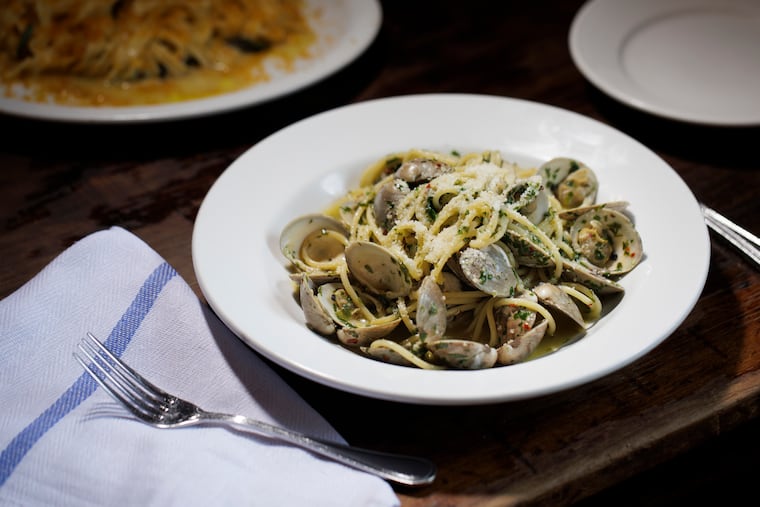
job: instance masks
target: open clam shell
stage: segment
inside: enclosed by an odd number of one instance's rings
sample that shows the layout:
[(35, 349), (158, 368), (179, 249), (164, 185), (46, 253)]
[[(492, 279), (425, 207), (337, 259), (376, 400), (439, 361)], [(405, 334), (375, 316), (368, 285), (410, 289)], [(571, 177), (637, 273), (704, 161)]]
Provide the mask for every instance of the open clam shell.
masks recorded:
[(508, 246), (519, 266), (538, 267), (549, 267), (554, 265), (553, 257), (544, 244), (537, 240), (520, 224), (512, 222), (502, 238), (503, 243)]
[(486, 293), (494, 296), (511, 297), (515, 293), (520, 282), (519, 278), (514, 268), (514, 263), (504, 249), (495, 244), (491, 244), (479, 249), (469, 247), (463, 250), (458, 257), (459, 270), (466, 280), (473, 286)]
[(585, 323), (582, 315), (577, 305), (569, 295), (556, 285), (544, 282), (533, 288), (533, 291), (536, 295), (541, 303), (568, 317), (580, 327), (585, 327)]
[(598, 187), (598, 180), (594, 172), (583, 163), (574, 159), (563, 157), (558, 157), (544, 163), (539, 169), (539, 173), (548, 187), (559, 201), (563, 208), (574, 208), (584, 205), (589, 205), (595, 203)]
[(404, 266), (392, 252), (380, 245), (366, 241), (357, 241), (349, 244), (345, 251), (345, 258), (350, 273), (371, 292), (390, 298), (405, 297), (411, 290), (412, 284), (410, 276)]
[(445, 333), (447, 326), (447, 317), (445, 299), (444, 295), (440, 287), (431, 276), (427, 276), (422, 280), (418, 293), (418, 301), (415, 320), (418, 329), (421, 335), (428, 341), (434, 341), (442, 338)]
[(550, 207), (549, 198), (544, 182), (540, 176), (535, 175), (515, 183), (508, 193), (508, 201), (514, 201), (511, 205), (527, 218), (532, 224), (539, 224), (546, 217)]
[[(353, 302), (341, 283), (329, 283), (319, 286), (316, 290), (316, 299), (318, 303), (318, 308), (303, 306), (304, 311), (308, 322), (324, 322), (325, 317), (329, 318), (334, 325), (333, 330), (341, 342), (350, 346), (365, 346), (375, 340), (386, 336), (393, 332), (400, 322), (400, 318), (387, 319), (381, 322), (372, 322)], [(368, 305), (376, 307), (382, 304), (379, 300), (366, 293), (359, 292), (359, 297)], [(328, 325), (324, 323), (324, 329), (329, 329)]]
[(585, 213), (576, 219), (570, 231), (572, 246), (578, 252), (603, 275), (620, 275), (628, 272), (640, 262), (643, 254), (643, 248), (641, 238), (630, 219), (626, 215), (611, 208), (603, 208)]
[(477, 369), (484, 369), (493, 367), (496, 362), (498, 355), (497, 350), (486, 344), (469, 340), (457, 338), (447, 338), (428, 344), (428, 348), (437, 358), (453, 368), (470, 370)]
[(516, 338), (505, 343), (497, 348), (497, 360), (500, 365), (509, 365), (524, 361), (534, 352), (542, 340), (546, 332), (548, 325), (547, 321), (543, 320), (529, 331)]
[(308, 275), (302, 275), (301, 282), (299, 288), (300, 303), (305, 317), (307, 326), (316, 332), (326, 336), (333, 334), (336, 330), (334, 319), (326, 310), (322, 304), (318, 295), (319, 288), (315, 284)]
[(604, 276), (583, 265), (581, 262), (563, 259), (563, 268), (562, 279), (579, 283), (593, 290), (599, 294), (612, 294), (625, 292), (623, 286), (615, 281)]
[(316, 269), (319, 264), (334, 262), (336, 258), (342, 256), (349, 232), (341, 222), (331, 217), (321, 214), (309, 214), (297, 218), (288, 223), (283, 229), (280, 236), (280, 248), (284, 256), (304, 271), (310, 271)]
[(626, 201), (618, 200), (620, 201), (611, 201), (582, 206), (564, 210), (558, 213), (559, 218), (571, 222), (577, 219), (577, 218), (590, 211), (605, 209), (613, 209), (622, 212), (628, 207), (629, 203)]
[(396, 211), (398, 208), (398, 203), (411, 191), (408, 185), (404, 180), (398, 179), (393, 179), (388, 181), (379, 187), (373, 202), (373, 210), (376, 222), (383, 228), (387, 230), (391, 229), (396, 222)]
[(392, 333), (401, 321), (399, 318), (382, 324), (355, 328), (349, 327), (345, 327), (338, 329), (337, 334), (338, 339), (344, 344), (353, 347), (363, 347), (369, 345), (374, 341), (387, 336)]

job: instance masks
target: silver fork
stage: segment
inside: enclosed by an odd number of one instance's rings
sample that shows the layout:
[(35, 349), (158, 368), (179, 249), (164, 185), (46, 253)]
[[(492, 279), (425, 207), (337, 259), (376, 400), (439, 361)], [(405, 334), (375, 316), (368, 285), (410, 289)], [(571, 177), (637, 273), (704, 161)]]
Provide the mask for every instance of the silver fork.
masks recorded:
[(705, 220), (706, 225), (725, 239), (754, 262), (756, 268), (760, 268), (760, 238), (746, 230), (714, 210), (700, 203), (700, 207)]
[(122, 404), (139, 419), (158, 428), (174, 428), (205, 423), (227, 425), (245, 429), (261, 436), (286, 442), (354, 468), (371, 473), (393, 482), (410, 486), (418, 486), (432, 483), (436, 475), (436, 467), (432, 462), (424, 458), (374, 451), (322, 440), (243, 416), (208, 412), (192, 403), (165, 392), (148, 381), (115, 356), (94, 336), (89, 331), (77, 347), (90, 363), (74, 352), (74, 357), (97, 383), (116, 400)]

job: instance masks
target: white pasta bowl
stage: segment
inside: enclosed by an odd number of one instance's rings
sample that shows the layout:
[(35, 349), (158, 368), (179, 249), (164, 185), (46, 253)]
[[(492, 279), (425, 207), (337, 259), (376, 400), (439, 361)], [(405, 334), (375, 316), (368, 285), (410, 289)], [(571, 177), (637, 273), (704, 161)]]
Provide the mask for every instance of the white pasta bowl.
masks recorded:
[[(213, 185), (201, 205), (194, 228), (192, 247), (194, 267), (202, 292), (221, 320), (255, 351), (299, 375), (337, 389), (374, 398), (435, 405), (463, 405), (509, 401), (547, 394), (595, 380), (627, 365), (646, 354), (671, 335), (693, 309), (705, 283), (709, 264), (709, 237), (695, 197), (675, 171), (656, 154), (632, 138), (604, 124), (572, 112), (537, 103), (501, 97), (460, 94), (431, 94), (379, 99), (338, 108), (297, 122), (256, 144), (234, 162)], [(619, 281), (626, 291), (618, 304), (580, 339), (551, 354), (519, 364), (472, 371), (430, 371), (384, 363), (364, 357), (309, 330), (295, 298), (285, 259), (279, 248), (280, 231), (295, 216), (321, 211), (355, 185), (366, 166), (389, 154), (415, 148), (458, 152), (498, 150), (509, 160), (530, 168), (559, 155), (579, 159), (592, 168), (599, 178), (599, 201), (628, 200), (646, 255), (639, 265)], [(673, 224), (678, 224), (678, 242), (673, 239)]]

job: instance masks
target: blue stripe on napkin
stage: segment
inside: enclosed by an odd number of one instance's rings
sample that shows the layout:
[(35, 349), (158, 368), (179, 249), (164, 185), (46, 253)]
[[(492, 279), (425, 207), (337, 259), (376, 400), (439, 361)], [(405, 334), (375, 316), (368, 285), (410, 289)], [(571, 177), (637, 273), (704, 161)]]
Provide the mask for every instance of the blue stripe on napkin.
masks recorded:
[[(53, 427), (56, 423), (90, 396), (97, 389), (97, 384), (87, 373), (83, 373), (54, 403), (18, 434), (0, 454), (0, 487), (4, 484), (24, 457), (44, 434)], [(110, 333), (104, 344), (117, 356), (121, 356), (142, 322), (153, 306), (163, 288), (177, 273), (168, 263), (161, 263), (145, 281), (130, 305)]]

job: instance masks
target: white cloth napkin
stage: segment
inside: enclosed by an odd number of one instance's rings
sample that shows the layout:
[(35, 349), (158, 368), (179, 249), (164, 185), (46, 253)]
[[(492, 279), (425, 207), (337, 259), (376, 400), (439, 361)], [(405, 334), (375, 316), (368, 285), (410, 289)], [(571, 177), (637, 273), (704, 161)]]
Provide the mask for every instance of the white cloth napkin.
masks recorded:
[(93, 233), (71, 246), (24, 286), (0, 302), (0, 505), (107, 505), (209, 506), (214, 505), (291, 506), (397, 506), (400, 502), (388, 483), (378, 478), (323, 459), (298, 448), (216, 427), (195, 427), (167, 430), (156, 429), (136, 420), (87, 377), (72, 355), (81, 337), (88, 331), (123, 348), (123, 359), (157, 385), (213, 411), (242, 414), (324, 438), (344, 442), (337, 432), (207, 309), (170, 265), (138, 237), (119, 227)]

